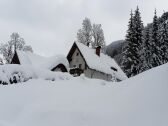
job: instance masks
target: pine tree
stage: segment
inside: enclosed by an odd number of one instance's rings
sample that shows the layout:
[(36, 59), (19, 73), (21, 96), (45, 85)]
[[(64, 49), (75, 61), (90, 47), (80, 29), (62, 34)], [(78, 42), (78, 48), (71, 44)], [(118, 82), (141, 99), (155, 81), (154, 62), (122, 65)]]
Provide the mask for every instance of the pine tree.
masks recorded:
[(141, 48), (142, 52), (141, 59), (142, 61), (141, 72), (145, 71), (151, 68), (150, 61), (151, 60), (149, 60), (151, 55), (150, 46), (150, 35), (151, 33), (150, 28), (151, 24), (148, 24), (146, 28), (144, 29), (143, 34), (143, 45), (142, 43), (143, 47)]
[(136, 75), (136, 74), (140, 73), (140, 70), (142, 66), (142, 56), (143, 52), (142, 54), (143, 50), (143, 32), (142, 34), (143, 29), (143, 25), (140, 14), (138, 6), (136, 10), (135, 9), (135, 14), (133, 20), (134, 35), (134, 39), (133, 46), (135, 49), (134, 49), (135, 51), (134, 58), (135, 56), (134, 61), (135, 59), (134, 64), (134, 66), (132, 70), (132, 76)]
[(140, 70), (142, 66), (142, 52), (143, 46), (142, 48), (143, 40), (142, 42), (143, 38), (142, 32), (143, 30), (143, 24), (141, 20), (139, 9), (137, 6), (137, 10), (136, 8), (135, 13), (132, 20), (133, 20), (133, 30), (132, 37), (133, 35), (133, 40), (131, 44), (130, 48), (132, 48), (132, 60), (133, 62), (131, 68), (131, 76), (138, 75), (136, 74), (140, 73)]
[(160, 43), (158, 37), (158, 19), (156, 14), (156, 10), (155, 9), (155, 13), (154, 15), (152, 27), (150, 41), (151, 54), (150, 61), (151, 66), (154, 67), (158, 66), (162, 64), (161, 59), (161, 54)]
[(129, 23), (126, 37), (126, 41), (128, 44), (125, 48), (124, 54), (123, 61), (122, 65), (125, 72), (127, 73), (128, 77), (129, 77), (137, 75), (140, 71), (142, 64), (141, 65), (142, 60), (141, 59), (142, 51), (143, 37), (142, 33), (143, 29), (143, 24), (141, 20), (139, 9), (137, 6), (137, 9), (135, 11), (134, 17), (131, 10), (131, 17)]
[(161, 57), (160, 55), (162, 63), (167, 63), (168, 61), (168, 30), (167, 21), (164, 21), (159, 29), (159, 37), (160, 47)]
[(133, 27), (133, 14), (131, 9), (131, 13), (130, 16), (131, 16), (129, 20), (128, 28), (126, 36), (126, 40), (127, 44), (124, 49), (123, 54), (123, 60), (121, 66), (123, 70), (124, 70), (128, 77), (132, 76), (131, 75), (131, 67), (133, 63), (132, 57), (134, 52), (133, 51), (132, 47), (131, 47), (134, 40), (133, 33), (134, 32)]

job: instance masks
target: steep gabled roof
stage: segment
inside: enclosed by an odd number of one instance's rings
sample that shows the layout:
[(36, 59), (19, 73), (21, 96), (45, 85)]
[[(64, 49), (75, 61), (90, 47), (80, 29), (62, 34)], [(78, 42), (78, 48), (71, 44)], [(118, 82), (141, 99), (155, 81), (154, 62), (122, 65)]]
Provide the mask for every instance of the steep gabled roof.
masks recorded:
[(18, 57), (20, 64), (25, 65), (31, 65), (35, 67), (39, 67), (51, 70), (52, 69), (57, 66), (57, 65), (62, 64), (67, 68), (69, 67), (69, 64), (65, 56), (61, 55), (57, 55), (52, 57), (45, 57), (38, 55), (37, 54), (26, 51), (16, 51), (16, 53)]
[(78, 47), (76, 43), (77, 42), (74, 42), (67, 56), (68, 61), (71, 61), (72, 56), (76, 49), (78, 49), (80, 54), (83, 58), (86, 64), (87, 64), (87, 63), (82, 53)]
[[(100, 56), (97, 56), (95, 52), (95, 49), (92, 49), (88, 47), (83, 44), (78, 42), (74, 42), (73, 46), (72, 47), (67, 56), (67, 59), (70, 61), (73, 54), (76, 48), (78, 48), (87, 65), (90, 69), (93, 69), (107, 74), (111, 74), (111, 75), (115, 74), (118, 79), (123, 80), (127, 78), (126, 74), (124, 73), (115, 61), (115, 60), (108, 56), (102, 53), (101, 52)], [(111, 69), (112, 67), (116, 69), (118, 70), (116, 71), (115, 71)]]

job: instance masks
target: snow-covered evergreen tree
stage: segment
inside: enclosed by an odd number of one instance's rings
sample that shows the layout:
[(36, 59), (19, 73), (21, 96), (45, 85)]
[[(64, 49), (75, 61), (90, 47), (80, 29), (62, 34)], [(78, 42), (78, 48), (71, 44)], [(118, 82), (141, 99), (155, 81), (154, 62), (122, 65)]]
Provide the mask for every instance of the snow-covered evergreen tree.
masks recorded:
[[(132, 76), (149, 69), (160, 65), (168, 62), (168, 12), (164, 12), (164, 13), (159, 19), (157, 16), (155, 10), (155, 14), (153, 19), (153, 23), (148, 24), (144, 29), (143, 26), (138, 8), (137, 8), (134, 15), (131, 14), (131, 17), (129, 22), (129, 28), (127, 32), (126, 39), (127, 46), (123, 50), (123, 58), (122, 67), (129, 77)], [(130, 30), (131, 28), (132, 25), (132, 30)]]
[(160, 52), (161, 56), (160, 56), (162, 63), (167, 63), (168, 61), (168, 26), (167, 21), (164, 21), (160, 27), (159, 28), (159, 35), (160, 49), (161, 51)]
[(148, 24), (146, 28), (144, 29), (143, 34), (143, 43), (141, 49), (142, 50), (141, 53), (142, 51), (141, 56), (142, 63), (140, 71), (141, 72), (145, 71), (151, 68), (150, 61), (151, 60), (149, 60), (151, 55), (151, 51), (149, 50), (151, 50), (150, 45), (150, 38), (151, 34), (150, 36), (151, 33), (150, 28), (151, 24)]
[(103, 29), (102, 30), (101, 24), (93, 24), (92, 35), (93, 37), (92, 48), (95, 48), (99, 46), (104, 47), (105, 45), (105, 41)]
[(135, 67), (132, 67), (132, 76), (133, 76), (141, 72), (142, 62), (143, 54), (142, 56), (144, 47), (143, 42), (143, 25), (140, 14), (139, 8), (137, 6), (137, 10), (136, 8), (135, 13), (133, 19), (133, 24), (134, 34), (133, 32), (134, 40), (132, 46), (133, 50), (135, 51), (134, 56), (134, 64), (133, 66)]
[(161, 47), (158, 37), (158, 19), (156, 14), (156, 10), (155, 9), (155, 13), (154, 15), (152, 27), (151, 31), (150, 44), (151, 52), (150, 63), (152, 67), (154, 67), (158, 66), (162, 64), (161, 57), (161, 52), (160, 45)]
[(122, 65), (121, 66), (123, 70), (124, 70), (128, 77), (132, 76), (131, 75), (131, 67), (133, 63), (133, 59), (132, 59), (134, 51), (131, 46), (132, 46), (133, 40), (134, 42), (134, 38), (133, 33), (134, 33), (133, 24), (133, 14), (131, 9), (131, 13), (130, 16), (131, 16), (129, 20), (128, 28), (126, 36), (126, 42), (129, 43), (125, 46), (124, 50), (123, 55)]
[(142, 33), (143, 29), (143, 24), (141, 20), (139, 9), (137, 6), (137, 9), (135, 11), (134, 17), (131, 10), (131, 17), (129, 23), (126, 37), (126, 41), (128, 44), (125, 49), (124, 53), (122, 67), (123, 65), (123, 70), (127, 73), (128, 77), (129, 77), (133, 76), (139, 73), (142, 66), (142, 62), (141, 58), (142, 52), (143, 37)]
[(88, 46), (90, 45), (92, 38), (92, 33), (91, 35), (92, 29), (92, 27), (91, 22), (89, 18), (85, 18), (83, 21), (82, 25), (82, 29), (79, 29), (77, 35), (77, 41), (82, 43)]

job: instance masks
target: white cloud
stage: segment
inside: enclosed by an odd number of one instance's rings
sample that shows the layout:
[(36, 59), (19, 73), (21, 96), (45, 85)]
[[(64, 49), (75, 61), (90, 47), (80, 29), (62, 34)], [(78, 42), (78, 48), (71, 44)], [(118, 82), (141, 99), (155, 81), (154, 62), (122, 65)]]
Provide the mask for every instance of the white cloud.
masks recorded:
[(101, 24), (104, 30), (106, 42), (108, 44), (113, 41), (119, 39), (124, 39), (130, 12), (131, 9), (135, 9), (138, 4), (142, 14), (142, 18), (145, 24), (151, 22), (153, 17), (154, 10), (156, 7), (158, 11), (158, 15), (162, 14), (163, 10), (168, 11), (167, 0), (113, 0), (51, 0), (31, 0), (27, 1), (19, 0), (0, 0), (0, 30), (1, 36), (0, 42), (4, 42), (8, 41), (11, 33), (17, 31), (25, 39), (27, 43), (32, 45), (35, 51), (44, 55), (53, 55), (56, 53), (61, 53), (65, 54), (68, 52), (71, 45), (76, 38), (76, 34), (77, 30), (81, 27), (82, 20), (86, 17), (90, 18), (92, 22)]

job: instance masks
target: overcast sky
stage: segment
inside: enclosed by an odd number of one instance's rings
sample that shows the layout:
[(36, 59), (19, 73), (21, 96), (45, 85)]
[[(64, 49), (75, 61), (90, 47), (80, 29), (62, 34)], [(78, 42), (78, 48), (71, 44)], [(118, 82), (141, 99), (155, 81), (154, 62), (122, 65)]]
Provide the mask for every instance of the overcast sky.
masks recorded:
[(92, 23), (96, 23), (101, 24), (104, 31), (106, 43), (108, 44), (116, 40), (124, 39), (127, 28), (128, 21), (130, 14), (131, 9), (135, 10), (137, 4), (140, 8), (142, 19), (145, 25), (151, 22), (153, 17), (154, 10), (156, 7), (159, 17), (163, 12), (163, 10), (168, 11), (168, 0), (0, 0), (0, 42), (8, 42), (11, 32), (17, 32), (25, 39), (26, 43), (32, 46), (35, 52), (41, 55), (50, 56), (57, 54), (62, 54), (66, 55), (70, 48), (74, 40), (76, 40), (76, 34), (79, 28), (81, 28), (82, 20), (86, 17), (90, 18)]

